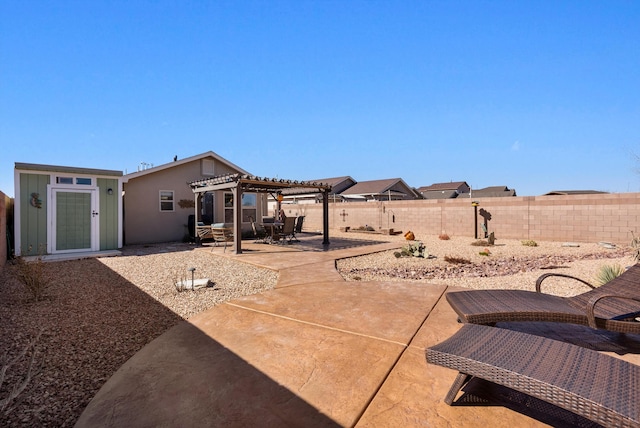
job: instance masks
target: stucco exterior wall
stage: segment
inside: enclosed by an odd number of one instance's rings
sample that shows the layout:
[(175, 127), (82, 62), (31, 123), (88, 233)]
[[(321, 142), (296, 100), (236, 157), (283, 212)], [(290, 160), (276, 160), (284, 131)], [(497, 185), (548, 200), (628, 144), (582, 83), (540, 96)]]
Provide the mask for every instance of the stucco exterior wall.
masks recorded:
[[(640, 193), (613, 194), (477, 198), (472, 199), (479, 202), (478, 213), (482, 210), (490, 214), (488, 225), (489, 232), (495, 232), (496, 239), (530, 239), (544, 241), (598, 242), (604, 241), (627, 245), (631, 239), (631, 231), (640, 236)], [(377, 230), (392, 228), (397, 231), (413, 231), (418, 239), (436, 238), (443, 233), (453, 236), (475, 237), (475, 217), (471, 199), (466, 197), (456, 199), (341, 203), (329, 204), (329, 226), (333, 229), (347, 226), (353, 228), (368, 225)], [(322, 229), (322, 204), (293, 206), (289, 209), (305, 215), (304, 230), (314, 231)], [(478, 214), (478, 237), (484, 237), (483, 228), (484, 218)]]
[[(131, 173), (131, 178), (125, 176), (123, 185), (124, 191), (124, 237), (125, 245), (182, 241), (189, 233), (188, 227), (189, 215), (195, 215), (195, 209), (192, 205), (181, 209), (179, 202), (183, 200), (193, 202), (195, 199), (188, 182), (212, 177), (202, 173), (202, 159), (197, 159), (190, 162), (167, 167), (144, 174)], [(215, 192), (215, 207), (213, 223), (224, 222), (224, 201), (223, 192)], [(160, 211), (160, 191), (174, 191), (174, 211)], [(239, 172), (214, 159), (214, 171), (216, 176)], [(251, 230), (250, 222), (242, 225), (243, 230)], [(261, 198), (258, 198), (258, 212), (260, 212)]]

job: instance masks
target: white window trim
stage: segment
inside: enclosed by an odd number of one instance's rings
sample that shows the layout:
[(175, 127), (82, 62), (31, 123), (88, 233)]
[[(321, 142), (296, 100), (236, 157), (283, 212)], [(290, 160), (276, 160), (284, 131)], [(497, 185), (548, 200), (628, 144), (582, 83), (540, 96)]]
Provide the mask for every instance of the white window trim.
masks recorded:
[[(159, 211), (162, 212), (175, 212), (175, 191), (171, 190), (159, 190), (159, 195), (158, 193), (159, 199)], [(171, 202), (172, 206), (171, 210), (167, 210), (162, 208), (162, 202), (163, 204), (162, 195), (164, 193), (171, 193)]]

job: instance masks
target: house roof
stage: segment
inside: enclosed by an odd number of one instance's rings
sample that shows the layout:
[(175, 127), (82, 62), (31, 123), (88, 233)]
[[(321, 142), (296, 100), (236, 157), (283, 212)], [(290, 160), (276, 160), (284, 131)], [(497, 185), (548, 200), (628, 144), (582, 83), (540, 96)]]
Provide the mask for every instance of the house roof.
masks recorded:
[(405, 195), (405, 193), (390, 189), (395, 185), (400, 184), (407, 189), (411, 196), (416, 196), (414, 190), (410, 187), (400, 178), (394, 178), (390, 179), (374, 180), (359, 182), (340, 193), (342, 196), (371, 196), (384, 195), (388, 193), (396, 195)]
[[(339, 193), (345, 189), (351, 187), (356, 181), (352, 177), (347, 176), (338, 177), (330, 178), (307, 180), (309, 182), (323, 183), (332, 187), (332, 191), (331, 193)], [(300, 193), (299, 189), (284, 189), (281, 193), (285, 196), (291, 195), (304, 196), (304, 195)], [(305, 196), (314, 197), (319, 194), (316, 192), (307, 192)]]
[(457, 190), (461, 187), (469, 187), (465, 181), (460, 181), (456, 182), (440, 183), (435, 183), (429, 186), (423, 186), (418, 188), (418, 191), (422, 193), (425, 192), (438, 191)]
[(121, 176), (123, 175), (122, 171), (98, 169), (90, 168), (74, 167), (50, 165), (26, 163), (15, 162), (15, 169), (18, 170), (41, 171), (75, 174), (91, 175), (114, 176)]
[(516, 192), (515, 189), (510, 189), (506, 186), (493, 186), (480, 189), (475, 189), (472, 193), (473, 197), (497, 197), (512, 196), (516, 196)]
[(458, 192), (455, 190), (443, 190), (439, 191), (420, 191), (424, 199), (450, 199), (458, 197)]
[(175, 161), (150, 168), (125, 175), (124, 177), (126, 181), (130, 179), (154, 173), (178, 166), (195, 161), (211, 157), (212, 158), (226, 165), (244, 175), (250, 175), (247, 171), (234, 164), (212, 151), (209, 151), (204, 153)]
[(609, 192), (590, 190), (556, 190), (545, 194), (542, 196), (557, 195), (569, 195), (590, 194), (605, 194)]

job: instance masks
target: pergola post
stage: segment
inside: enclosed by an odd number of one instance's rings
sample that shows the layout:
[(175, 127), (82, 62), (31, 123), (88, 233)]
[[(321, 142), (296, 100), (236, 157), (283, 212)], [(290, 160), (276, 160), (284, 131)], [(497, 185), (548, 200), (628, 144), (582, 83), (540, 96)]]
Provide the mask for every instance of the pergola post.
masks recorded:
[(323, 245), (329, 245), (329, 228), (328, 195), (328, 190), (325, 189), (322, 193), (323, 197)]
[(241, 244), (242, 238), (242, 193), (243, 193), (241, 185), (238, 185), (232, 189), (233, 193), (234, 203), (233, 213), (234, 217), (233, 228), (234, 226), (234, 249), (236, 254), (241, 254), (242, 252)]

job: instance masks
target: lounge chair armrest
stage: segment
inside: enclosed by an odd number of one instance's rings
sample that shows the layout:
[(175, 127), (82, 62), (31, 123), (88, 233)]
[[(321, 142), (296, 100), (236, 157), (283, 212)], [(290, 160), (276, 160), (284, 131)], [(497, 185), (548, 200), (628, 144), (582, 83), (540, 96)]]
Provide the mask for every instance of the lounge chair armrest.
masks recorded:
[(572, 279), (582, 283), (586, 285), (591, 289), (595, 289), (595, 287), (586, 281), (576, 277), (570, 275), (558, 273), (547, 273), (542, 275), (537, 279), (536, 284), (536, 292), (541, 293), (541, 287), (542, 283), (546, 278), (553, 277), (560, 277)]
[[(588, 323), (591, 328), (597, 328), (595, 317), (595, 308), (598, 303), (602, 300), (608, 298), (613, 298), (638, 302), (640, 303), (640, 298), (636, 298), (627, 296), (623, 296), (612, 294), (606, 294), (604, 295), (595, 296), (590, 299), (587, 304), (587, 313)], [(620, 320), (620, 322), (634, 322), (632, 321), (624, 321)]]

